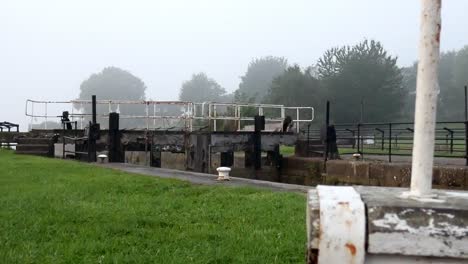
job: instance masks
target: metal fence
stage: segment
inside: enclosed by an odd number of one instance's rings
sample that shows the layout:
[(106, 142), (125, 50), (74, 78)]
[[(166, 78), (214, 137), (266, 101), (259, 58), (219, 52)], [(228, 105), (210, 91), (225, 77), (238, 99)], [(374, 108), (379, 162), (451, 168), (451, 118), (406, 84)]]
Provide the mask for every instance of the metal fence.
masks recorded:
[[(336, 140), (339, 150), (342, 155), (359, 153), (363, 158), (366, 155), (372, 155), (387, 156), (389, 162), (392, 162), (392, 156), (411, 156), (413, 146), (414, 122), (392, 122), (390, 123), (363, 123), (335, 124)], [(467, 166), (468, 164), (468, 121), (453, 121), (451, 122), (437, 122), (435, 132), (435, 157), (456, 158), (464, 158)], [(325, 142), (325, 136), (323, 131), (316, 129), (303, 130), (303, 136), (312, 142), (320, 141)]]

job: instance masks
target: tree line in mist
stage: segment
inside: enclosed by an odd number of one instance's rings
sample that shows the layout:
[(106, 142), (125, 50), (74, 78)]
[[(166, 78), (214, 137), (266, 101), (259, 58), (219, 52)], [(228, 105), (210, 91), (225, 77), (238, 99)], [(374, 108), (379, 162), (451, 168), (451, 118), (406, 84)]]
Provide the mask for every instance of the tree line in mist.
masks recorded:
[[(183, 83), (179, 95), (180, 100), (201, 102), (207, 101), (270, 103), (291, 106), (311, 106), (316, 108), (317, 118), (323, 118), (326, 101), (331, 101), (331, 117), (334, 122), (374, 122), (413, 121), (416, 84), (417, 62), (409, 67), (397, 67), (398, 58), (388, 54), (380, 42), (372, 40), (365, 40), (355, 45), (330, 48), (314, 64), (304, 69), (295, 64), (290, 65), (286, 58), (269, 56), (255, 59), (248, 65), (246, 73), (242, 76), (238, 89), (230, 94), (214, 80), (203, 73), (194, 74), (191, 79)], [(460, 50), (441, 53), (439, 76), (440, 90), (438, 109), (438, 119), (446, 121), (460, 121), (464, 119), (464, 92), (463, 87), (468, 84), (468, 45)]]
[[(318, 121), (323, 120), (327, 100), (331, 101), (331, 118), (334, 123), (412, 121), (414, 117), (414, 109), (417, 67), (417, 62), (407, 68), (397, 66), (398, 58), (389, 54), (380, 42), (372, 40), (365, 40), (352, 46), (335, 47), (328, 50), (311, 66), (303, 68), (295, 64), (290, 64), (286, 58), (270, 56), (253, 59), (247, 67), (245, 74), (241, 76), (239, 86), (234, 92), (230, 93), (215, 80), (203, 72), (193, 74), (190, 79), (182, 82), (179, 95), (180, 101), (209, 102), (269, 103), (290, 106), (311, 106), (315, 108)], [(464, 119), (464, 94), (463, 87), (468, 84), (468, 45), (459, 50), (441, 53), (439, 73), (440, 92), (437, 112), (439, 121), (460, 121)], [(143, 81), (129, 72), (115, 67), (108, 67), (101, 72), (92, 75), (81, 84), (79, 99), (89, 100), (94, 93), (100, 99), (146, 100), (146, 86)], [(124, 106), (120, 111), (130, 113), (137, 112), (141, 114), (143, 108), (139, 106)]]

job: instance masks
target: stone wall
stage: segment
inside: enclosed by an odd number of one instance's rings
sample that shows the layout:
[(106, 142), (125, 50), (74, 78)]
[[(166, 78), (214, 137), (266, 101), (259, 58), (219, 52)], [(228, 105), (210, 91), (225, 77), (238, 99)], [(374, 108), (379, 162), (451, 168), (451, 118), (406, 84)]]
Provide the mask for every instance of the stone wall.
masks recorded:
[[(328, 161), (325, 168), (323, 159), (319, 158), (308, 158), (291, 156), (283, 158), (282, 164), (280, 169), (265, 165), (258, 171), (245, 167), (243, 155), (235, 155), (231, 175), (237, 177), (303, 185), (314, 186), (318, 184), (337, 185), (360, 185), (375, 186), (398, 187), (409, 187), (411, 175), (411, 164), (378, 162), (335, 160)], [(468, 167), (460, 166), (434, 166), (433, 183), (434, 188), (468, 190)], [(162, 152), (161, 163), (161, 167), (169, 169), (185, 170), (185, 153), (180, 153)], [(145, 165), (145, 156), (143, 151), (125, 151), (125, 162), (141, 165)], [(211, 173), (216, 174), (216, 168), (220, 166), (220, 154), (213, 154), (211, 158)]]
[[(347, 161), (338, 160), (327, 162), (327, 172), (323, 179), (323, 184), (338, 185), (364, 185), (394, 187), (409, 187), (411, 179), (411, 164), (401, 163), (368, 162), (362, 161)], [(460, 166), (448, 166), (435, 166), (433, 170), (433, 187), (445, 189), (468, 189), (468, 167)]]
[(185, 153), (179, 153), (165, 152), (161, 152), (161, 166), (162, 168), (180, 170), (185, 170)]

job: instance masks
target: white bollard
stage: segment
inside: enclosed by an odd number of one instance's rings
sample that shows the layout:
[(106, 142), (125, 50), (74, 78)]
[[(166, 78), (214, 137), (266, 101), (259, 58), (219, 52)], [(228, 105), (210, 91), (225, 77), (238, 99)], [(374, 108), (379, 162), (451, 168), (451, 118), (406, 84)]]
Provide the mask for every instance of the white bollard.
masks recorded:
[(354, 152), (353, 157), (356, 161), (360, 160), (361, 156), (359, 153), (355, 153)]
[(230, 179), (229, 174), (231, 170), (231, 168), (227, 167), (219, 167), (217, 168), (218, 176), (217, 180), (222, 181), (229, 181)]
[(99, 156), (98, 154), (99, 161), (100, 159), (100, 163), (104, 163), (104, 162), (107, 157), (108, 156), (104, 154), (100, 154)]

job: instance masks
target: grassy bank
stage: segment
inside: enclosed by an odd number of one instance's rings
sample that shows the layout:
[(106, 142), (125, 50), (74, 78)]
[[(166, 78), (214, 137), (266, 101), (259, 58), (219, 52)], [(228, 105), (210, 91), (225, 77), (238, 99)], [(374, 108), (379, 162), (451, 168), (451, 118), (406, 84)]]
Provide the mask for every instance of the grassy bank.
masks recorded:
[(246, 188), (230, 188), (219, 186), (195, 186), (185, 182), (129, 174), (75, 162), (16, 155), (8, 151), (0, 151), (0, 263), (165, 263), (292, 263), (303, 262), (305, 245), (305, 197), (299, 194), (275, 192)]

